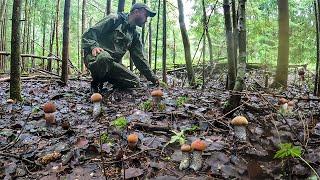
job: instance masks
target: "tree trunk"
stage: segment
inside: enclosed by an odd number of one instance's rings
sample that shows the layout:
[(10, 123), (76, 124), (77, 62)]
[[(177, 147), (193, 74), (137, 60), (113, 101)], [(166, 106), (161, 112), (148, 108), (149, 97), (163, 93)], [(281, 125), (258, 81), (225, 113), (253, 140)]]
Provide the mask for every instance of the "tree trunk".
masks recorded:
[[(42, 41), (42, 49), (43, 47), (42, 52), (42, 56), (45, 56), (45, 45), (46, 31), (46, 19), (43, 19), (43, 30), (42, 34), (43, 32)], [(45, 69), (45, 62), (43, 58), (42, 63), (42, 69)]]
[(238, 33), (239, 33), (237, 29), (237, 23), (238, 23), (237, 19), (236, 4), (235, 0), (232, 0), (232, 20), (233, 30), (233, 34), (234, 50), (234, 59), (236, 66), (238, 63)]
[[(145, 23), (142, 28), (141, 35), (142, 44), (144, 45), (145, 43)], [(148, 3), (146, 1), (146, 0), (144, 0), (144, 4)]]
[(21, 52), (20, 49), (21, 40), (20, 33), (20, 28), (21, 8), (22, 0), (15, 0), (13, 1), (12, 20), (12, 25), (11, 46), (11, 56), (10, 77), (10, 98), (14, 99), (19, 101), (22, 100), (21, 95), (21, 84), (20, 57)]
[[(50, 39), (49, 48), (49, 57), (53, 56), (53, 46), (55, 34), (55, 31), (56, 27), (55, 29), (56, 23), (55, 25), (55, 20), (53, 20), (52, 23), (51, 35)], [(52, 60), (53, 59), (49, 58), (47, 64), (47, 71), (51, 72), (52, 70)]]
[(158, 0), (158, 8), (157, 19), (156, 36), (155, 53), (154, 68), (154, 73), (156, 73), (157, 67), (157, 58), (158, 44), (159, 28), (160, 14), (161, 0)]
[(118, 3), (118, 12), (123, 12), (124, 11), (125, 1), (126, 0), (119, 0)]
[(109, 15), (111, 12), (112, 1), (111, 0), (107, 0), (106, 3), (106, 5), (105, 16)]
[(289, 48), (289, 11), (288, 0), (278, 0), (279, 21), (279, 42), (278, 55), (276, 73), (274, 83), (273, 81), (272, 87), (279, 87), (284, 86), (282, 87), (287, 87), (288, 71)]
[(231, 24), (230, 9), (229, 0), (224, 0), (223, 3), (225, 23), (226, 37), (227, 48), (228, 60), (228, 80), (227, 89), (229, 90), (233, 89), (235, 83), (236, 73), (236, 66), (234, 58), (234, 46), (232, 28)]
[(0, 15), (0, 21), (2, 21), (3, 20), (6, 9), (7, 0), (1, 0)]
[(148, 29), (149, 33), (149, 36), (148, 41), (149, 39), (148, 48), (148, 56), (150, 67), (151, 69), (152, 63), (152, 26), (151, 19), (149, 23), (148, 27), (149, 25), (149, 31)]
[[(81, 30), (81, 34), (84, 34), (86, 27), (86, 0), (83, 0), (82, 5), (82, 21)], [(81, 47), (81, 70), (83, 73), (84, 69), (84, 51)], [(111, 6), (111, 0), (108, 0), (109, 3), (110, 1), (109, 5)]]
[[(32, 26), (32, 38), (31, 53), (34, 54), (35, 54), (35, 25), (36, 27), (35, 18), (35, 11), (33, 11), (33, 15)], [(35, 68), (35, 64), (33, 56), (31, 59), (31, 67), (34, 68)], [(32, 5), (34, 6), (33, 9), (36, 9), (37, 7), (37, 1), (33, 1), (34, 4)]]
[[(240, 9), (238, 20), (239, 24), (237, 29), (239, 30), (239, 58), (239, 63), (237, 71), (237, 76), (235, 85), (233, 89), (233, 91), (238, 92), (240, 92), (244, 89), (245, 85), (245, 81), (244, 81), (246, 69), (246, 19), (245, 6), (246, 0), (239, 0), (239, 11)], [(241, 95), (237, 94), (232, 94), (227, 103), (224, 110), (225, 113), (231, 111), (240, 105)]]
[(317, 59), (316, 64), (316, 71), (314, 87), (314, 95), (320, 97), (320, 77), (319, 79), (320, 73), (320, 34), (319, 36), (320, 30), (320, 0), (315, 0), (314, 3), (315, 14), (316, 24), (316, 36), (317, 50), (316, 55)]
[[(56, 39), (56, 54), (59, 58), (60, 55), (59, 50), (59, 14), (60, 0), (57, 0), (56, 9), (56, 20), (55, 18), (56, 24), (55, 22), (56, 26), (56, 31), (55, 29), (56, 37), (55, 35)], [(59, 76), (60, 72), (60, 65), (59, 61), (55, 61), (57, 62), (57, 73)]]
[[(27, 32), (29, 20), (28, 17), (28, 0), (25, 0), (24, 5), (24, 14), (23, 29), (22, 40), (23, 38), (22, 43), (22, 50), (21, 52), (26, 54), (27, 52), (26, 53), (27, 39), (26, 41), (27, 37)], [(21, 58), (22, 62), (22, 71), (27, 71), (26, 64), (27, 64), (26, 59), (28, 58)]]
[(61, 77), (62, 83), (63, 81), (66, 86), (68, 79), (68, 68), (69, 50), (69, 29), (70, 11), (70, 1), (72, 0), (65, 0), (64, 10), (64, 14), (63, 31), (63, 40), (62, 57), (62, 73)]
[(172, 30), (173, 36), (173, 47), (172, 51), (173, 55), (172, 60), (173, 58), (173, 67), (175, 67), (176, 61), (175, 63), (176, 57), (176, 37), (174, 29)]
[(163, 0), (163, 40), (162, 45), (163, 49), (162, 60), (162, 70), (163, 82), (167, 83), (167, 74), (166, 70), (167, 72), (166, 66), (167, 50), (167, 40), (166, 42), (167, 36), (167, 26), (166, 28), (167, 22), (166, 24), (167, 19), (166, 14), (167, 16), (166, 7), (166, 0)]
[(187, 73), (189, 84), (190, 86), (194, 86), (195, 83), (194, 72), (192, 65), (191, 53), (190, 48), (190, 44), (189, 39), (186, 28), (184, 18), (184, 13), (183, 4), (182, 0), (177, 0), (178, 4), (179, 16), (179, 22), (182, 39), (184, 48), (185, 59), (186, 63)]
[[(202, 57), (202, 89), (204, 89), (205, 85), (205, 66), (204, 68), (205, 64), (206, 50), (206, 37), (204, 34), (203, 38), (203, 42)], [(207, 21), (206, 14), (205, 4), (204, 0), (202, 0), (202, 4), (203, 16), (202, 20), (203, 26), (203, 32), (207, 32), (207, 26), (206, 28), (207, 24), (206, 26)]]
[[(209, 56), (211, 62), (213, 59), (213, 49), (212, 42), (209, 32), (208, 28), (208, 24), (206, 23), (208, 23), (207, 16), (205, 8), (205, 6), (202, 7), (204, 8), (203, 11), (203, 15), (205, 19), (205, 26), (206, 26), (204, 30), (205, 30), (206, 36), (208, 40), (209, 50)], [(203, 4), (204, 5), (204, 1)]]

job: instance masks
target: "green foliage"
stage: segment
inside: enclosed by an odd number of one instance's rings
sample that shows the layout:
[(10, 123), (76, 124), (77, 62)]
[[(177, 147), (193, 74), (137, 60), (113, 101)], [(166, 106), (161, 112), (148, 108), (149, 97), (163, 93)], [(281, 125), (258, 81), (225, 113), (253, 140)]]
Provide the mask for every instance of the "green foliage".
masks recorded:
[(180, 96), (182, 97), (178, 97), (176, 101), (176, 105), (177, 107), (181, 107), (188, 101), (188, 97), (184, 96)]
[(112, 140), (108, 135), (107, 133), (102, 133), (100, 137), (102, 145), (103, 144), (112, 144)]
[(194, 132), (198, 130), (199, 130), (199, 126), (195, 125), (192, 125), (192, 127), (186, 129), (186, 131), (193, 133)]
[(159, 84), (159, 86), (165, 89), (168, 89), (168, 87), (167, 83), (166, 83), (162, 81), (160, 81)]
[(111, 125), (121, 129), (125, 128), (128, 123), (125, 117), (120, 117), (111, 122)]
[(292, 144), (290, 143), (284, 143), (279, 145), (280, 147), (280, 148), (276, 153), (274, 157), (275, 158), (284, 159), (282, 158), (293, 157), (301, 157), (301, 147), (299, 146), (292, 146)]
[(185, 140), (186, 142), (184, 133), (185, 131), (183, 130), (179, 132), (174, 131), (170, 131), (172, 132), (176, 135), (171, 136), (171, 138), (169, 142), (166, 144), (172, 144), (178, 142), (179, 142), (180, 146), (181, 145), (185, 144)]
[(142, 102), (139, 106), (139, 108), (144, 111), (151, 111), (152, 109), (152, 101), (150, 100), (146, 100), (148, 101)]

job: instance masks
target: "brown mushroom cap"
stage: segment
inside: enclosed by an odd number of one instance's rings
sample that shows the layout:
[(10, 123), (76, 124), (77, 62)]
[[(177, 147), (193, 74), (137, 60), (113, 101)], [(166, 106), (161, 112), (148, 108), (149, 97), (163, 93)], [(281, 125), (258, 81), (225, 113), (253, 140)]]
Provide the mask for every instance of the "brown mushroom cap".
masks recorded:
[(9, 104), (13, 104), (15, 101), (12, 99), (8, 99), (6, 102)]
[(44, 103), (43, 109), (45, 113), (52, 113), (56, 111), (56, 106), (53, 104), (55, 103), (49, 102), (45, 104)]
[(289, 101), (288, 104), (288, 106), (294, 106), (295, 102), (294, 104), (294, 101)]
[(190, 152), (191, 150), (191, 146), (188, 144), (183, 144), (181, 147), (181, 151), (184, 152)]
[(279, 105), (284, 105), (282, 104), (288, 103), (288, 100), (284, 98), (280, 98), (278, 102)]
[(96, 102), (100, 102), (102, 99), (102, 95), (99, 93), (94, 93), (93, 95), (92, 93), (91, 100), (93, 103)]
[(162, 90), (158, 89), (159, 90), (154, 90), (151, 92), (151, 96), (153, 96), (162, 97), (163, 95), (163, 94)]
[(304, 68), (300, 68), (298, 71), (298, 75), (302, 76), (306, 73), (305, 72)]
[(243, 116), (236, 116), (236, 117), (232, 119), (231, 124), (235, 126), (243, 126), (248, 124), (248, 120)]
[(199, 139), (197, 141), (196, 139), (193, 143), (192, 141), (191, 148), (196, 151), (201, 151), (205, 150), (207, 146), (205, 142)]
[(138, 141), (138, 135), (134, 133), (132, 134), (130, 134), (127, 138), (128, 143), (137, 143)]

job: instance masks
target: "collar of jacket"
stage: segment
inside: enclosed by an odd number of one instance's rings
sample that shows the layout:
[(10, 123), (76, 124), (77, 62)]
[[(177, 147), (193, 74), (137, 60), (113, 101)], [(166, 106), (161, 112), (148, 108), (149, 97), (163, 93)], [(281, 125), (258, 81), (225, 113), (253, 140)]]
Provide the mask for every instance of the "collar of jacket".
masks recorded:
[(135, 30), (136, 28), (136, 26), (131, 26), (128, 22), (128, 18), (129, 14), (127, 13), (120, 12), (119, 15), (123, 20), (123, 27), (126, 29), (131, 30)]

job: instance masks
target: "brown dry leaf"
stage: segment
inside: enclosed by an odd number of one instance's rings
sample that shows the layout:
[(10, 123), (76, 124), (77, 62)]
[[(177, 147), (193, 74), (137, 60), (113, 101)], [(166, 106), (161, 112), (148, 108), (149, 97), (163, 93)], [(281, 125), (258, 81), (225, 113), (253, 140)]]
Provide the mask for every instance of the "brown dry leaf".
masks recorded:
[(42, 164), (47, 164), (51, 162), (56, 160), (61, 157), (61, 154), (60, 153), (55, 151), (56, 152), (51, 153), (39, 158), (38, 161)]

